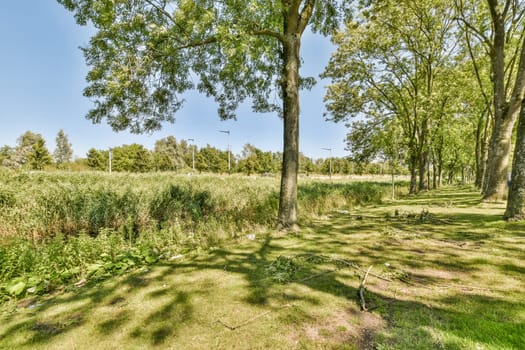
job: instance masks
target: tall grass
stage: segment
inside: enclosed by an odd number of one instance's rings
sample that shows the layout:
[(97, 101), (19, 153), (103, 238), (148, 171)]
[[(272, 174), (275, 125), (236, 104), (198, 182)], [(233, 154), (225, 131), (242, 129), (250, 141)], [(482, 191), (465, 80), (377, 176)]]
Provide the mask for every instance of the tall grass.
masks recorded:
[[(29, 290), (31, 285), (46, 290), (57, 284), (92, 274), (94, 268), (110, 274), (188, 250), (204, 248), (218, 244), (221, 240), (238, 237), (245, 233), (271, 228), (277, 215), (279, 183), (277, 179), (265, 178), (206, 176), (183, 176), (164, 173), (149, 174), (57, 173), (25, 173), (0, 171), (0, 288), (7, 295), (15, 292), (6, 292), (10, 285), (23, 283)], [(314, 216), (321, 215), (336, 208), (350, 208), (355, 205), (379, 202), (391, 192), (387, 183), (331, 182), (303, 179), (300, 183), (298, 195), (300, 218), (303, 222)]]

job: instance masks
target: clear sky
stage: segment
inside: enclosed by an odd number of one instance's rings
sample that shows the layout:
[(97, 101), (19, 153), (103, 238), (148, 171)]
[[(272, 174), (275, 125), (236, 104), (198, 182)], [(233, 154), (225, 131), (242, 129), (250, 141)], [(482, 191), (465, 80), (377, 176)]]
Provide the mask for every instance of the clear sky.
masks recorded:
[[(41, 0), (25, 1), (3, 1), (0, 16), (0, 145), (15, 145), (17, 138), (27, 130), (42, 134), (50, 150), (54, 150), (56, 133), (62, 128), (68, 136), (76, 156), (84, 157), (89, 148), (103, 149), (124, 144), (139, 143), (151, 149), (157, 139), (172, 135), (179, 139), (193, 138), (199, 147), (209, 144), (223, 149), (227, 148), (227, 138), (218, 130), (231, 130), (231, 150), (239, 155), (244, 144), (250, 143), (263, 150), (282, 151), (282, 122), (275, 114), (254, 114), (248, 105), (240, 107), (237, 121), (221, 121), (217, 115), (215, 102), (195, 92), (187, 94), (185, 106), (176, 114), (176, 123), (163, 125), (162, 130), (149, 135), (136, 135), (125, 132), (114, 133), (106, 124), (93, 124), (84, 118), (91, 105), (90, 101), (82, 95), (88, 70), (79, 47), (88, 44), (90, 29), (76, 25), (73, 15), (53, 0)], [(329, 153), (321, 148), (332, 148), (333, 156), (346, 156), (344, 140), (346, 132), (345, 125), (325, 121), (323, 115), (325, 108), (323, 103), (326, 81), (319, 81), (312, 91), (301, 91), (300, 148), (307, 156), (318, 158), (327, 157)], [(317, 77), (323, 70), (334, 48), (327, 39), (307, 32), (303, 40), (302, 53), (304, 64), (301, 70), (302, 74)]]

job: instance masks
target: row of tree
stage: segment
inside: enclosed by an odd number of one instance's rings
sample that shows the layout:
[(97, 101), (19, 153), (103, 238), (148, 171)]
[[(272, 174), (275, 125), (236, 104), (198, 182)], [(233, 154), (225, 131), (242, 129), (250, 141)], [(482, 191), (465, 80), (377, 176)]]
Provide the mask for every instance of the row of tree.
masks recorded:
[(409, 0), (401, 4), (394, 0), (386, 0), (378, 2), (361, 2), (354, 9), (356, 14), (334, 38), (337, 48), (322, 76), (333, 79), (326, 96), (329, 117), (335, 121), (347, 121), (350, 128), (348, 144), (353, 156), (364, 158), (381, 156), (393, 163), (405, 162), (410, 169), (412, 193), (440, 185), (444, 172), (474, 170), (476, 184), (481, 189), (485, 200), (502, 200), (509, 196), (506, 218), (523, 218), (525, 210), (525, 126), (518, 128), (510, 192), (507, 186), (509, 163), (512, 156), (512, 136), (520, 110), (525, 124), (525, 111), (522, 107), (525, 93), (525, 2), (512, 0)]
[(40, 170), (53, 163), (59, 168), (63, 168), (68, 163), (72, 160), (73, 152), (71, 145), (66, 134), (61, 129), (56, 136), (56, 147), (52, 155), (49, 151), (41, 134), (35, 133), (28, 131), (21, 135), (17, 140), (17, 144), (13, 147), (6, 145), (0, 148), (0, 165), (7, 167), (18, 169), (23, 168), (25, 169)]
[[(308, 27), (324, 35), (331, 35), (337, 49), (323, 75), (333, 80), (326, 96), (328, 114), (335, 121), (348, 121), (350, 132), (348, 137), (349, 147), (354, 157), (371, 159), (382, 157), (390, 162), (393, 169), (400, 164), (406, 164), (410, 171), (412, 193), (439, 185), (448, 174), (474, 172), (476, 181), (486, 200), (498, 200), (506, 197), (508, 165), (512, 154), (512, 135), (518, 115), (525, 124), (525, 111), (522, 107), (525, 91), (525, 3), (519, 0), (393, 0), (371, 1), (332, 0), (222, 1), (136, 0), (132, 2), (105, 0), (57, 0), (74, 13), (79, 25), (91, 24), (96, 31), (89, 45), (83, 49), (90, 70), (85, 95), (97, 101), (86, 117), (97, 123), (105, 119), (116, 130), (129, 129), (133, 132), (156, 130), (166, 121), (171, 122), (182, 105), (184, 92), (195, 88), (216, 100), (221, 119), (234, 118), (237, 107), (247, 99), (252, 100), (254, 111), (279, 113), (283, 121), (283, 157), (278, 221), (280, 227), (293, 227), (297, 220), (297, 175), (299, 171), (299, 89), (311, 87), (316, 79), (300, 76), (302, 35)], [(525, 126), (519, 127), (506, 217), (525, 218), (525, 148)]]
[[(85, 158), (79, 158), (75, 160), (75, 169), (88, 169), (104, 171), (108, 171), (110, 158), (112, 162), (111, 166), (112, 171), (123, 172), (140, 172), (163, 171), (188, 172), (194, 169), (200, 173), (228, 173), (228, 152), (209, 145), (201, 148), (190, 144), (185, 140), (178, 141), (175, 137), (170, 136), (156, 141), (153, 151), (149, 150), (142, 145), (138, 144), (124, 145), (112, 148), (110, 157), (110, 150), (102, 150), (91, 148), (87, 153)], [(0, 165), (11, 168), (20, 169), (41, 170), (47, 167), (53, 166), (60, 169), (71, 168), (73, 152), (71, 144), (66, 134), (61, 129), (56, 136), (56, 147), (52, 154), (48, 149), (42, 135), (28, 131), (18, 138), (16, 146), (12, 147), (7, 145), (0, 148)], [(388, 172), (388, 165), (380, 162), (354, 162), (347, 158), (341, 158), (335, 157), (323, 159), (313, 159), (306, 156), (301, 153), (299, 161), (301, 174), (380, 174)], [(240, 155), (231, 155), (230, 171), (234, 173), (242, 173), (247, 175), (258, 174), (275, 174), (281, 171), (282, 161), (282, 153), (278, 152), (263, 151), (250, 144), (246, 144)]]

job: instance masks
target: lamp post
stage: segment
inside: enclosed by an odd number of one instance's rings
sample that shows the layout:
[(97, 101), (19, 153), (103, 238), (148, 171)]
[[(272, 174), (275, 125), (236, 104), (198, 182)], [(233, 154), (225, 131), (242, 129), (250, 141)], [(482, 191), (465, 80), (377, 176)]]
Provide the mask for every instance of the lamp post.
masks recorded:
[(195, 149), (194, 140), (195, 139), (191, 138), (187, 140), (192, 142), (192, 171), (195, 172), (195, 159), (194, 155), (195, 155), (194, 153)]
[(224, 133), (228, 135), (227, 139), (228, 141), (228, 146), (227, 144), (228, 150), (228, 174), (231, 175), (230, 160), (230, 141), (229, 143), (230, 135), (230, 130), (220, 130), (221, 133)]
[(321, 149), (329, 151), (330, 158), (329, 159), (329, 176), (331, 180), (332, 177), (332, 163), (331, 156), (332, 148), (323, 148)]

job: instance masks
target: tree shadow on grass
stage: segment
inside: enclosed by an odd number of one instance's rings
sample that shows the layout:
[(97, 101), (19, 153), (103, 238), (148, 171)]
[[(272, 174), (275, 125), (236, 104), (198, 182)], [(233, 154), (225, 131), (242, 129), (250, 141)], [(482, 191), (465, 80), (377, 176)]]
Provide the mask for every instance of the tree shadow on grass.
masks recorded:
[[(372, 265), (383, 266), (385, 261), (418, 269), (429, 267), (469, 273), (478, 272), (491, 261), (480, 259), (466, 260), (464, 252), (458, 248), (446, 254), (428, 247), (423, 251), (404, 245), (413, 238), (414, 227), (425, 231), (422, 237), (438, 237), (449, 241), (472, 244), (487, 241), (491, 243), (496, 234), (491, 231), (483, 233), (496, 220), (493, 215), (469, 214), (451, 214), (446, 217), (450, 224), (421, 223), (417, 225), (410, 221), (394, 220), (379, 216), (359, 219), (342, 215), (334, 215), (328, 223), (317, 222), (307, 231), (291, 236), (277, 235), (262, 237), (257, 241), (234, 244), (174, 264), (158, 264), (155, 268), (163, 271), (154, 276), (144, 272), (134, 272), (116, 282), (90, 286), (68, 294), (48, 298), (36, 311), (17, 320), (9, 318), (9, 324), (0, 334), (0, 346), (21, 347), (51, 344), (57, 338), (86, 325), (96, 308), (120, 308), (96, 324), (95, 331), (101, 337), (112, 337), (126, 329), (128, 339), (142, 345), (157, 347), (184, 330), (189, 323), (195, 322), (195, 313), (201, 307), (195, 299), (206, 294), (201, 284), (155, 287), (158, 283), (175, 274), (189, 274), (212, 270), (239, 275), (247, 283), (238, 299), (249, 305), (274, 310), (286, 303), (303, 304), (302, 313), (288, 313), (281, 317), (299, 328), (304, 324), (315, 321), (308, 317), (308, 307), (322, 304), (323, 300), (306, 292), (286, 291), (268, 275), (268, 268), (279, 256), (338, 255), (348, 258), (360, 266)], [(370, 288), (365, 295), (375, 313), (388, 321), (387, 331), (376, 340), (388, 349), (430, 349), (434, 348), (461, 349), (478, 344), (504, 349), (519, 349), (525, 342), (522, 310), (525, 304), (493, 296), (456, 293), (431, 300), (431, 306), (420, 298), (405, 296), (397, 299), (378, 288)], [(339, 298), (346, 302), (356, 318), (360, 317), (357, 293), (362, 273), (352, 276), (350, 271), (339, 270), (324, 274), (335, 266), (322, 260), (302, 267), (290, 283), (309, 290)], [(154, 290), (145, 295), (144, 299), (155, 303), (153, 309), (140, 316), (143, 320), (139, 327), (132, 323), (138, 311), (125, 305), (129, 295), (154, 286)], [(440, 283), (443, 279), (422, 274), (414, 276), (419, 284), (427, 287)], [(525, 270), (520, 266), (503, 261), (499, 266), (504, 273), (523, 274)], [(398, 235), (380, 231), (391, 226), (402, 232)], [(374, 235), (377, 240), (366, 240), (366, 234)], [(395, 283), (405, 288), (412, 288), (396, 280)], [(514, 230), (511, 234), (520, 235), (519, 230)], [(222, 281), (214, 281), (213, 286), (219, 285)], [(48, 310), (52, 316), (44, 316)], [(501, 244), (500, 249), (509, 248)]]

